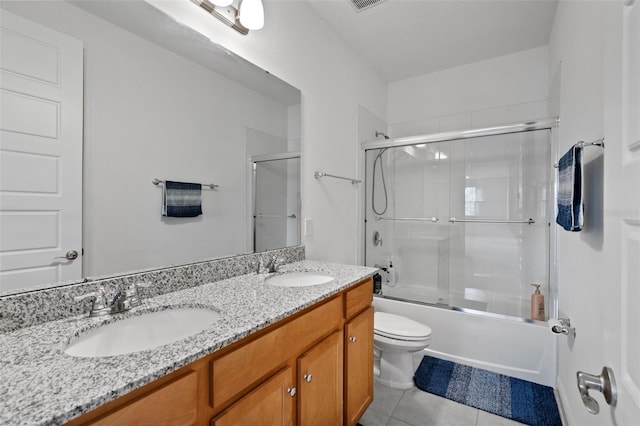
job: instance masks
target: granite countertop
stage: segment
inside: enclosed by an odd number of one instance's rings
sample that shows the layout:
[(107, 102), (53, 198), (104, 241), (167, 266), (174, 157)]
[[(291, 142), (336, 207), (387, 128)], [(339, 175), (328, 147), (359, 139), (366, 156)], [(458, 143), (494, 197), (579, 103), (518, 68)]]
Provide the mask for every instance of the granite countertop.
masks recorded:
[[(306, 287), (286, 288), (265, 284), (265, 279), (272, 274), (250, 274), (206, 284), (144, 300), (143, 305), (123, 314), (99, 318), (89, 318), (85, 315), (47, 323), (0, 335), (0, 425), (62, 424), (195, 361), (343, 290), (375, 273), (375, 268), (305, 260), (282, 266), (281, 271), (318, 271), (336, 278), (330, 283)], [(222, 315), (211, 327), (191, 337), (157, 348), (130, 354), (100, 358), (82, 358), (69, 356), (63, 352), (70, 339), (87, 329), (143, 312), (178, 306), (192, 306), (211, 307)]]

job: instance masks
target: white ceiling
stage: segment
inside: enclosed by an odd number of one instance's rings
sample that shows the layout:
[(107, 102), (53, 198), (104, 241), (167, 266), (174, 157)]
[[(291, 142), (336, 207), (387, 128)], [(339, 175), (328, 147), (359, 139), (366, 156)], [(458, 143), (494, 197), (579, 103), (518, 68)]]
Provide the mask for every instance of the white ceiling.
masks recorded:
[(387, 0), (367, 9), (356, 11), (350, 0), (308, 0), (315, 9), (364, 60), (373, 66), (387, 82), (403, 79), (541, 46), (548, 44), (558, 0)]

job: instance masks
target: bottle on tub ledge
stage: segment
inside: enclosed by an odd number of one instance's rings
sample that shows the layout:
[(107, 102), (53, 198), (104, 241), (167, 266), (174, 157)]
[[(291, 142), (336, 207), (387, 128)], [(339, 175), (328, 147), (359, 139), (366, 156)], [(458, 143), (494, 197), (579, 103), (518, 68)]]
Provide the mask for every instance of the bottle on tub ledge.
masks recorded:
[(535, 283), (531, 286), (537, 287), (535, 291), (531, 296), (531, 320), (545, 321), (545, 314), (544, 295), (540, 291), (540, 284)]
[(393, 266), (393, 257), (391, 256), (388, 261), (387, 273), (387, 277), (386, 284), (393, 287), (397, 284), (397, 279), (395, 270)]

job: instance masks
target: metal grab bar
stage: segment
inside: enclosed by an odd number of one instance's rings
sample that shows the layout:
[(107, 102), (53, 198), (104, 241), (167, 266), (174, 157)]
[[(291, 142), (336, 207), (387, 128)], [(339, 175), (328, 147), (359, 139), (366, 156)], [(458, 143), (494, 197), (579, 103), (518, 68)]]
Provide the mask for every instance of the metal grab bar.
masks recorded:
[(465, 222), (474, 223), (521, 223), (519, 224), (525, 223), (530, 225), (536, 222), (531, 217), (527, 220), (521, 221), (498, 220), (486, 219), (456, 219), (455, 217), (451, 217), (449, 220), (450, 223), (467, 223)]
[(294, 214), (288, 215), (271, 215), (261, 214), (257, 214), (253, 217), (256, 218), (260, 217), (263, 218), (290, 218), (294, 219), (298, 217)]
[(330, 177), (345, 180), (350, 180), (352, 184), (356, 184), (361, 182), (361, 180), (352, 178), (345, 177), (329, 174), (324, 172), (320, 172), (316, 171), (315, 173), (314, 171), (314, 176), (316, 179), (320, 179), (322, 177)]
[[(219, 187), (219, 185), (211, 183), (207, 184), (201, 183), (202, 187), (208, 187), (211, 189), (215, 189)], [(152, 179), (152, 183), (157, 186), (166, 182), (157, 178)]]
[(414, 217), (416, 218), (410, 217), (401, 217), (397, 218), (393, 217), (387, 217), (377, 216), (376, 215), (375, 220), (380, 221), (426, 221), (430, 222), (435, 223), (439, 221), (439, 218), (435, 217), (427, 218)]

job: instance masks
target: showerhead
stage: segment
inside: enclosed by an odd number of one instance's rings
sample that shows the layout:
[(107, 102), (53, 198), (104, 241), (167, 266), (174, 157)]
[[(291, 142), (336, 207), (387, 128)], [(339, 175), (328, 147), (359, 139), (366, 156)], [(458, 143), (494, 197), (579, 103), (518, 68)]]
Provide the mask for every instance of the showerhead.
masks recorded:
[(384, 139), (389, 139), (389, 136), (382, 132), (378, 131), (375, 132), (375, 136), (376, 138), (383, 135)]

